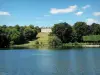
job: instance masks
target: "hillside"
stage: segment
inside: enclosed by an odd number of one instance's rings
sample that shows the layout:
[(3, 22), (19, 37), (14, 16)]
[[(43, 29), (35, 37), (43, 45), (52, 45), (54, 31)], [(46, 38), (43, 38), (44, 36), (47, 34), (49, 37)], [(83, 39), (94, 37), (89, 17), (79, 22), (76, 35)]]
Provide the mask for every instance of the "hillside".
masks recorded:
[(18, 45), (14, 45), (14, 47), (28, 47), (26, 46), (30, 47), (33, 47), (34, 46), (36, 41), (38, 41), (40, 45), (42, 45), (43, 46), (48, 44), (48, 36), (49, 38), (48, 34), (50, 33), (45, 33), (41, 32), (37, 34), (39, 35), (35, 36), (38, 38), (36, 40), (30, 41), (29, 42), (29, 43)]
[(50, 33), (46, 33), (40, 32), (39, 34), (38, 32), (37, 39), (38, 37), (37, 41), (38, 40), (40, 44), (45, 45), (49, 44), (48, 43), (48, 34)]

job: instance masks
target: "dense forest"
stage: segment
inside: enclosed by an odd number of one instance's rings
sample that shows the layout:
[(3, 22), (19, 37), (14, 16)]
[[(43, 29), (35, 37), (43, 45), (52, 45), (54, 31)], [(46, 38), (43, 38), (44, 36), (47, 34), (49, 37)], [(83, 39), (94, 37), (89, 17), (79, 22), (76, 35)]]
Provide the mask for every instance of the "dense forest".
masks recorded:
[[(59, 42), (62, 43), (66, 43), (73, 42), (71, 43), (78, 42), (92, 42), (96, 41), (99, 42), (100, 40), (100, 24), (92, 23), (94, 24), (88, 25), (84, 22), (77, 22), (72, 26), (69, 24), (65, 22), (62, 23), (54, 24), (53, 28), (52, 26), (52, 31), (49, 35), (54, 37), (49, 38), (50, 42), (50, 43), (55, 42), (56, 45), (58, 41), (59, 44)], [(23, 44), (35, 39), (36, 39), (36, 36), (41, 30), (38, 26), (34, 27), (34, 25), (24, 26), (17, 25), (13, 26), (2, 25), (1, 27), (0, 25), (0, 48), (6, 48), (12, 45), (17, 44)]]

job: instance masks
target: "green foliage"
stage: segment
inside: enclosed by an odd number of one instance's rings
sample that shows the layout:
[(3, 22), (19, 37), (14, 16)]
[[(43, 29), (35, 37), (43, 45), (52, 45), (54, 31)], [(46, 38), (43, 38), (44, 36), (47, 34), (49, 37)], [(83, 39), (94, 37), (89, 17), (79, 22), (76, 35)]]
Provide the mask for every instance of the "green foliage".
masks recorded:
[(37, 31), (37, 33), (41, 32), (41, 29), (37, 26), (33, 28)]
[(0, 26), (0, 48), (8, 47), (9, 45), (18, 44), (22, 44), (27, 42), (36, 38), (37, 32), (38, 30), (36, 29), (40, 29), (38, 28), (40, 27), (36, 28), (32, 25), (26, 26), (21, 26), (17, 25), (13, 26), (9, 26), (3, 25), (4, 26)]
[(100, 41), (100, 35), (90, 35), (88, 36), (83, 36), (83, 40), (89, 42), (96, 42)]
[(94, 22), (91, 26), (91, 33), (94, 35), (99, 35), (100, 33), (100, 25), (95, 23)]
[(83, 41), (82, 36), (88, 35), (90, 32), (90, 27), (84, 22), (76, 22), (73, 27), (74, 27), (75, 30), (77, 34), (77, 40), (78, 42), (82, 42)]
[(13, 45), (14, 43), (14, 41), (10, 41), (10, 45)]
[[(36, 35), (38, 38), (38, 41), (34, 42), (37, 44), (39, 44), (39, 43), (43, 45), (48, 44), (48, 40), (49, 42), (49, 45), (56, 46), (61, 45), (63, 43), (69, 43), (70, 46), (70, 42), (73, 43), (77, 42), (81, 42), (85, 41), (96, 42), (94, 41), (99, 42), (100, 40), (100, 24), (93, 23), (93, 24), (89, 26), (90, 25), (88, 25), (84, 22), (76, 22), (74, 25), (74, 26), (69, 25), (69, 24), (65, 22), (63, 23), (54, 24), (54, 26), (52, 28), (52, 32), (50, 33), (44, 33), (40, 34), (42, 33), (39, 34), (39, 33), (41, 30), (38, 26), (34, 27), (33, 25), (25, 26), (16, 25), (14, 26), (5, 26), (7, 25), (0, 26), (0, 48), (5, 48), (6, 46), (6, 48), (10, 46), (8, 45), (18, 44), (22, 44), (30, 41), (36, 39)], [(37, 35), (37, 33), (38, 33), (40, 37), (40, 39)], [(48, 39), (49, 36), (49, 40)]]
[(53, 35), (54, 34), (58, 37), (60, 38), (63, 43), (76, 42), (83, 42), (83, 36), (92, 35), (100, 35), (100, 25), (95, 23), (94, 23), (91, 25), (90, 26), (88, 25), (84, 22), (77, 22), (73, 25), (75, 26), (71, 26), (67, 23), (59, 23), (54, 25), (52, 29), (52, 34), (50, 33), (49, 35)]
[(19, 31), (20, 30), (20, 26), (18, 25), (16, 25), (15, 28), (16, 29)]
[(39, 45), (39, 41), (37, 39), (35, 42), (35, 45)]
[(83, 44), (76, 42), (74, 43), (67, 43), (63, 44), (63, 47), (66, 48), (75, 47), (79, 47), (77, 48), (82, 47)]
[(24, 29), (24, 33), (25, 39), (29, 41), (35, 39), (37, 34), (37, 31), (34, 29), (32, 29), (28, 27)]
[(11, 34), (9, 34), (10, 40), (14, 42), (14, 44), (19, 42), (20, 40), (19, 41), (20, 37), (20, 32), (16, 31), (18, 30), (14, 28), (8, 32)]
[(48, 35), (49, 36), (54, 36), (55, 34), (54, 35), (51, 31)]
[(77, 33), (75, 32), (74, 31), (71, 35), (71, 41), (69, 42), (77, 42), (78, 38), (77, 37)]
[(50, 46), (58, 46), (62, 45), (62, 41), (56, 36), (50, 36), (48, 42)]
[(52, 29), (52, 33), (56, 35), (56, 36), (60, 38), (63, 43), (68, 42), (72, 41), (71, 40), (72, 28), (68, 23), (65, 22), (63, 23), (54, 24), (53, 28)]
[(34, 26), (30, 24), (29, 27), (32, 29), (34, 29)]

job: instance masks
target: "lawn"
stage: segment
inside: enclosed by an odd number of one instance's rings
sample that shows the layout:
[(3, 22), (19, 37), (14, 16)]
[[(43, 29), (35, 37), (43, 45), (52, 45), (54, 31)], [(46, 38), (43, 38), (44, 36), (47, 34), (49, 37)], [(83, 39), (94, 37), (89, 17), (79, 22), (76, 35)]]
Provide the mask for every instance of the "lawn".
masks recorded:
[(48, 43), (48, 36), (49, 38), (48, 34), (50, 33), (46, 33), (40, 32), (42, 33), (38, 33), (37, 37), (38, 39), (36, 40), (38, 40), (40, 44), (47, 45)]

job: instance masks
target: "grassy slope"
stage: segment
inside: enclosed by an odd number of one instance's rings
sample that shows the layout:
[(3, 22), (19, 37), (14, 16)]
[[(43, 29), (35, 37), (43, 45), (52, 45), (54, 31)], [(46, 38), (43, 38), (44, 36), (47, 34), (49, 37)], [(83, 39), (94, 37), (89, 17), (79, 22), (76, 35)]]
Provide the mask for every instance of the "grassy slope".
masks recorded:
[(44, 45), (48, 44), (48, 36), (49, 38), (48, 34), (50, 33), (46, 33), (40, 32), (42, 33), (38, 33), (37, 38), (39, 39), (37, 39), (41, 45), (41, 43)]
[(50, 33), (46, 33), (40, 32), (39, 34), (38, 32), (37, 39), (33, 41), (29, 41), (29, 43), (18, 45), (13, 45), (16, 46), (20, 46), (18, 47), (22, 46), (24, 47), (27, 46), (34, 46), (36, 41), (40, 41), (38, 42), (43, 45), (47, 45), (48, 43), (48, 36), (49, 38), (48, 34)]

